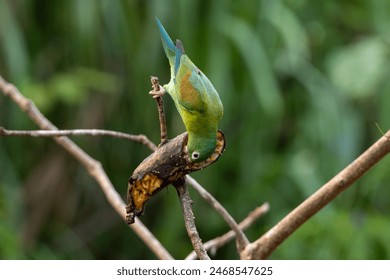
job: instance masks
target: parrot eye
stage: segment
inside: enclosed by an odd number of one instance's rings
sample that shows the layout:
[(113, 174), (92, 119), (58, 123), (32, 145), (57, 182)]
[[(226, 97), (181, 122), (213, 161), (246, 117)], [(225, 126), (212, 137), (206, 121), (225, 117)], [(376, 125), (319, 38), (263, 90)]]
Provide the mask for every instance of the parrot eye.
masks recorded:
[(199, 152), (195, 151), (192, 153), (192, 158), (196, 160), (197, 159), (199, 158), (200, 154)]

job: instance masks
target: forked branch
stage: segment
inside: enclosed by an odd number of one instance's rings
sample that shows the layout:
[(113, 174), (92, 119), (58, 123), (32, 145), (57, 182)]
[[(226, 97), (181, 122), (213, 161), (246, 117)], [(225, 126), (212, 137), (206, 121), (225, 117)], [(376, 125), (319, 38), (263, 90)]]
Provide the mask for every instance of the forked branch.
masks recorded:
[[(230, 230), (221, 236), (215, 238), (204, 243), (204, 247), (206, 250), (211, 252), (211, 254), (215, 254), (218, 248), (220, 248), (224, 246), (233, 239), (236, 238), (236, 234), (237, 234), (234, 230)], [(266, 202), (249, 213), (247, 217), (242, 221), (238, 225), (240, 229), (244, 231), (245, 229), (249, 228), (252, 224), (269, 211), (269, 204)], [(191, 260), (195, 259), (197, 255), (194, 250), (184, 259)]]

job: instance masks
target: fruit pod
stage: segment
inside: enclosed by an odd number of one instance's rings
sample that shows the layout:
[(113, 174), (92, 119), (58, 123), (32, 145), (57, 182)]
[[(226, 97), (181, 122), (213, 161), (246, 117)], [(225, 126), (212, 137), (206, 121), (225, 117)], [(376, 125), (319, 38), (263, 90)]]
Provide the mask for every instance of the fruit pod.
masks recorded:
[(134, 171), (128, 182), (127, 200), (126, 213), (127, 211), (126, 222), (130, 224), (134, 223), (135, 217), (143, 214), (145, 203), (155, 194), (170, 184), (173, 184), (182, 178), (187, 174), (202, 169), (215, 162), (221, 155), (225, 148), (225, 138), (223, 133), (218, 130), (217, 135), (217, 144), (214, 152), (207, 160), (197, 163), (191, 163), (187, 150), (187, 146), (188, 134), (184, 133), (162, 144), (149, 156), (141, 162), (141, 163)]

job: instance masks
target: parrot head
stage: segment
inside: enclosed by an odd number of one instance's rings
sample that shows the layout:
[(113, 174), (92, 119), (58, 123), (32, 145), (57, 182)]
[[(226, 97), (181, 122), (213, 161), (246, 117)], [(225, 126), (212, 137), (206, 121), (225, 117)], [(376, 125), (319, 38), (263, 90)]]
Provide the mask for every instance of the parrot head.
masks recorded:
[(192, 163), (193, 162), (194, 163), (203, 161), (210, 157), (215, 150), (216, 144), (216, 138), (207, 138), (191, 137), (191, 135), (189, 135), (188, 144), (187, 146), (188, 154)]

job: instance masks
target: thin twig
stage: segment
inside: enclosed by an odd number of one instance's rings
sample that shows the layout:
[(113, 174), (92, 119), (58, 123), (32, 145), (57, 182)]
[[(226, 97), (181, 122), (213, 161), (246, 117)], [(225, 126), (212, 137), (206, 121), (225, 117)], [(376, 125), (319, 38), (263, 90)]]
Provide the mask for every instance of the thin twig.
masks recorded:
[[(115, 189), (101, 165), (101, 163), (91, 157), (72, 141), (67, 137), (62, 136), (54, 138), (55, 141), (82, 164), (99, 185), (104, 193), (108, 201), (124, 221), (126, 216), (124, 203), (120, 196)], [(26, 113), (41, 129), (50, 130), (58, 130), (37, 108), (34, 103), (23, 96), (15, 86), (7, 82), (0, 76), (0, 89), (4, 94), (6, 96), (10, 97), (12, 101), (20, 107), (22, 111)], [(165, 248), (143, 224), (138, 220), (136, 223), (130, 226), (134, 231), (153, 252), (158, 257), (161, 259), (174, 259)]]
[(175, 187), (179, 196), (182, 208), (185, 224), (186, 229), (192, 243), (194, 249), (200, 260), (210, 260), (210, 259), (202, 243), (195, 225), (194, 219), (194, 215), (192, 209), (192, 201), (189, 195), (188, 190), (183, 180), (177, 184), (175, 184)]
[(149, 93), (155, 96), (153, 96), (157, 103), (158, 112), (159, 116), (160, 129), (161, 137), (161, 143), (160, 145), (164, 143), (168, 140), (167, 131), (166, 121), (165, 116), (164, 108), (162, 96), (165, 91), (159, 84), (159, 80), (158, 77), (151, 76), (151, 81), (153, 90)]
[[(211, 252), (211, 254), (215, 254), (217, 249), (223, 247), (229, 242), (236, 237), (236, 231), (231, 230), (221, 236), (215, 238), (204, 243), (203, 245), (206, 250)], [(257, 220), (269, 211), (269, 204), (266, 202), (249, 213), (247, 217), (242, 221), (238, 225), (241, 230), (244, 230), (248, 228)], [(197, 255), (195, 251), (193, 251), (184, 259), (189, 260), (196, 259)]]
[(385, 135), (384, 131), (382, 129), (376, 121), (375, 124), (377, 128), (383, 137)]
[(108, 136), (117, 138), (124, 139), (135, 142), (147, 146), (149, 149), (154, 150), (157, 148), (155, 144), (148, 139), (145, 135), (135, 135), (114, 131), (98, 129), (85, 129), (63, 130), (8, 130), (0, 126), (0, 136), (15, 136), (43, 137), (48, 137), (71, 136)]
[(308, 198), (266, 233), (246, 248), (241, 255), (241, 259), (265, 259), (287, 238), (298, 228), (322, 208), (329, 203), (361, 177), (372, 167), (390, 152), (390, 129), (389, 131), (347, 167), (340, 172), (316, 192)]
[(195, 180), (190, 176), (186, 174), (186, 182), (194, 188), (201, 196), (204, 199), (219, 213), (232, 230), (236, 233), (237, 243), (237, 249), (239, 253), (243, 251), (247, 246), (249, 242), (247, 238), (234, 219), (222, 205), (206, 190)]

